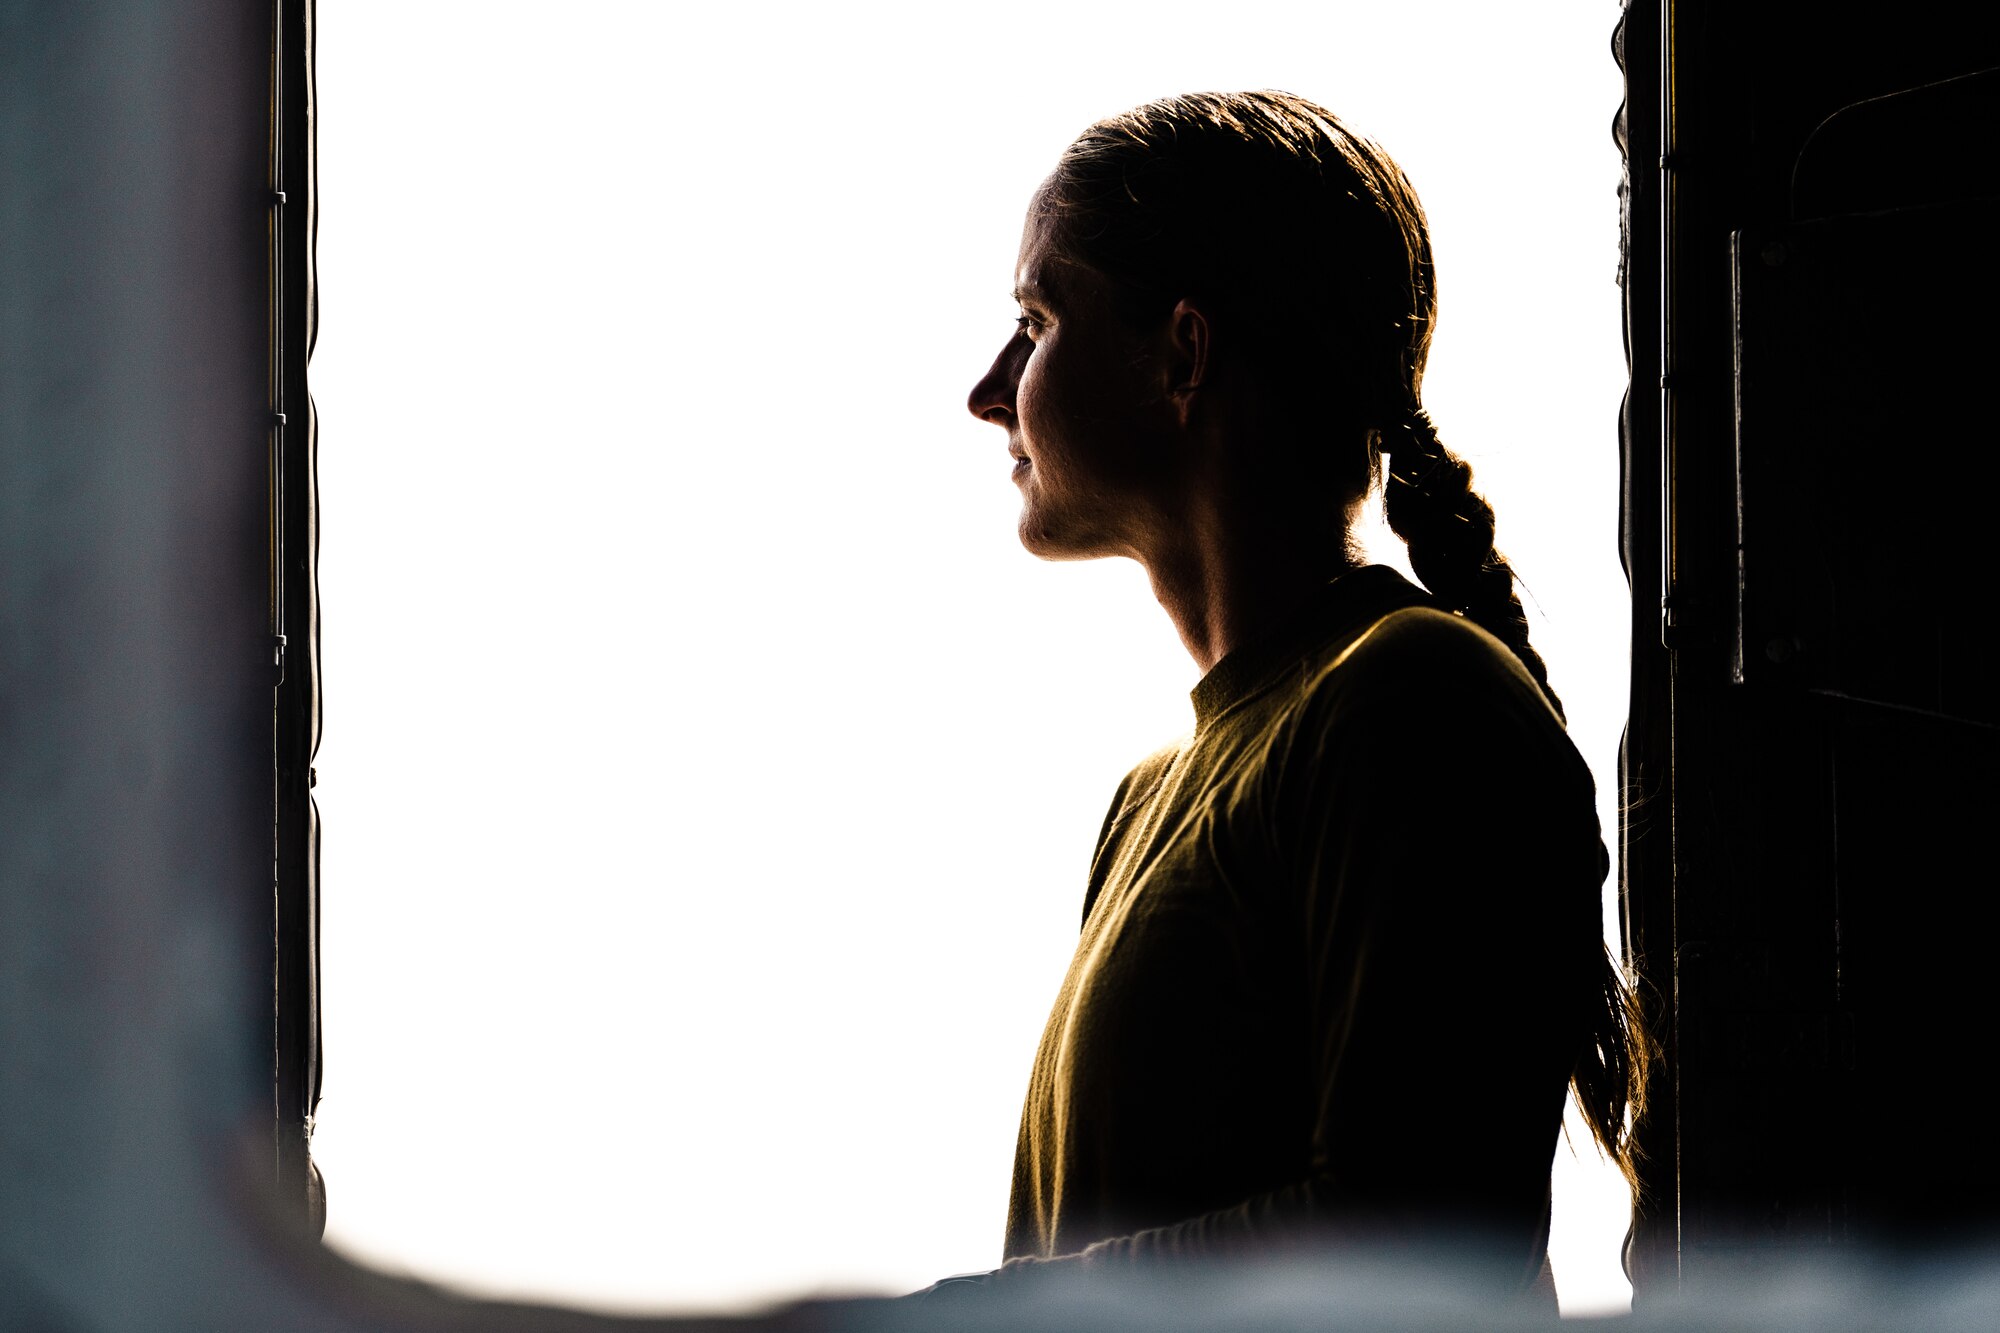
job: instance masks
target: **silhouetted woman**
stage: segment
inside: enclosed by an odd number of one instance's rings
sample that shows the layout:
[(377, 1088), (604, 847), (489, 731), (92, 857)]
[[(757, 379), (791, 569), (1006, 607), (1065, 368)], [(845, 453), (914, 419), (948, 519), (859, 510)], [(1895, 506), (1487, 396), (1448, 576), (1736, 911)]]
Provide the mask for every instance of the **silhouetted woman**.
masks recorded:
[[(1470, 469), (1439, 441), (1419, 397), (1435, 304), (1427, 227), (1411, 187), (1382, 151), (1303, 98), (1268, 92), (1173, 97), (1098, 123), (1072, 144), (1030, 205), (1016, 275), (1020, 326), (969, 398), (971, 412), (1007, 431), (1027, 549), (1052, 560), (1126, 555), (1140, 562), (1204, 676), (1193, 691), (1194, 733), (1142, 762), (1117, 786), (1090, 871), (1081, 938), (1037, 1051), (1021, 1120), (1001, 1287), (1039, 1270), (1275, 1257), (1332, 1240), (1412, 1255), (1477, 1254), (1498, 1286), (1545, 1293), (1550, 1172), (1570, 1085), (1599, 1143), (1630, 1173), (1626, 1118), (1640, 1086), (1628, 994), (1599, 937), (1605, 864), (1588, 772), (1570, 742)], [(1425, 588), (1359, 560), (1349, 527), (1384, 469), (1386, 512)]]

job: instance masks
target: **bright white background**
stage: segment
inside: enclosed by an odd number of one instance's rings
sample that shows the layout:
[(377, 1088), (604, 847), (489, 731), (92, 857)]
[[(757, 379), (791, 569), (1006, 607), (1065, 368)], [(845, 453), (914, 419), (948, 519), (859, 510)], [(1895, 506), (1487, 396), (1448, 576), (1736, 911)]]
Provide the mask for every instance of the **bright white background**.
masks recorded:
[[(1625, 591), (1616, 560), (1618, 335), (1612, 0), (949, 5), (319, 2), (320, 341), (311, 376), (320, 414), (326, 736), (321, 754), (326, 1091), (314, 1150), (330, 1185), (329, 1242), (359, 1259), (473, 1288), (610, 1308), (750, 1306), (814, 1291), (899, 1291), (998, 1261), (1016, 1119), (1032, 1050), (1073, 941), (1088, 854), (1111, 789), (1130, 763), (1187, 727), (1194, 670), (1133, 565), (1042, 565), (1018, 550), (1003, 434), (964, 413), (964, 395), (1010, 331), (1012, 266), (1024, 203), (1066, 141), (1092, 119), (1167, 92), (1273, 85), (1314, 97), (1387, 146), (1414, 179), (1433, 222), (1444, 306), (1426, 397), (1445, 439), (1473, 461), (1532, 595), (1533, 630), (1599, 781), (1607, 829), (1625, 697)], [(1559, 1149), (1554, 1253), (1566, 1312), (1622, 1309), (1623, 1187), (1573, 1126), (1581, 1157)]]

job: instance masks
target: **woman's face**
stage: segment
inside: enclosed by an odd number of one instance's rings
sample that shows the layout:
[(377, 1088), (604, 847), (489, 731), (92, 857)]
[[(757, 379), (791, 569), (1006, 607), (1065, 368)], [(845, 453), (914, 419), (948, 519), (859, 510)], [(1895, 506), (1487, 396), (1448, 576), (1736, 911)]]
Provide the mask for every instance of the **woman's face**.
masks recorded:
[(1181, 467), (1159, 338), (1118, 316), (1107, 279), (1059, 255), (1055, 222), (1040, 207), (1040, 195), (1028, 214), (1015, 277), (1020, 326), (969, 396), (968, 407), (975, 416), (1005, 428), (1023, 503), (1018, 531), (1027, 550), (1049, 560), (1137, 554), (1149, 546), (1148, 535), (1171, 520)]

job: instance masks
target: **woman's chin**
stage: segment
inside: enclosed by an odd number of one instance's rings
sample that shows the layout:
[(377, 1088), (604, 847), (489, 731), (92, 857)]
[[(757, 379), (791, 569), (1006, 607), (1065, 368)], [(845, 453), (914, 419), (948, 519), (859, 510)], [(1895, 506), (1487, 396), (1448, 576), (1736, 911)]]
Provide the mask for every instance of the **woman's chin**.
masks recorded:
[(1070, 531), (1035, 511), (1032, 506), (1024, 506), (1018, 529), (1019, 538), (1024, 549), (1038, 558), (1050, 561), (1075, 561), (1101, 558), (1119, 553), (1090, 534)]

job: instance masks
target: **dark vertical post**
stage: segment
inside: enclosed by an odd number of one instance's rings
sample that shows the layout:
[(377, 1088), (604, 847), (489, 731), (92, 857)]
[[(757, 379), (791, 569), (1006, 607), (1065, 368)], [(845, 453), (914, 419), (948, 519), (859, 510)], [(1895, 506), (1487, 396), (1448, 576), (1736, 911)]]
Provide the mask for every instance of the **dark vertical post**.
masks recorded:
[(1662, 0), (1628, 0), (1616, 43), (1627, 86), (1620, 119), (1625, 156), (1622, 281), (1625, 311), (1624, 335), (1631, 377), (1620, 422), (1622, 456), (1621, 553), (1632, 594), (1630, 712), (1620, 755), (1620, 891), (1625, 955), (1639, 977), (1641, 995), (1663, 1049), (1646, 1113), (1637, 1126), (1637, 1140), (1644, 1155), (1626, 1262), (1638, 1305), (1674, 1289), (1678, 1276), (1678, 1150), (1673, 1048), (1672, 749), (1669, 658), (1661, 635), (1664, 585), (1663, 354), (1661, 309), (1664, 8)]
[(274, 7), (273, 119), (274, 260), (272, 278), (276, 444), (273, 453), (274, 656), (279, 668), (273, 703), (275, 835), (273, 992), (275, 1161), (280, 1197), (296, 1201), (318, 1227), (324, 1224), (323, 1195), (309, 1156), (311, 1128), (319, 1091), (320, 1053), (318, 974), (318, 825), (310, 788), (319, 721), (318, 612), (315, 582), (317, 535), (313, 478), (316, 422), (306, 384), (306, 367), (316, 327), (311, 248), (316, 205), (312, 152), (311, 0), (278, 0)]
[[(1984, 1044), (1983, 943), (2000, 927), (1989, 891), (1955, 892), (1965, 866), (1991, 867), (1973, 811), (1997, 799), (1992, 636), (1984, 616), (1990, 498), (1999, 486), (1976, 389), (1995, 357), (1990, 154), (2000, 103), (1979, 79), (1923, 88), (2000, 62), (1990, 16), (1915, 0), (1887, 24), (1863, 27), (1775, 2), (1633, 1), (1625, 30), (1632, 189), (1626, 298), (1634, 383), (1626, 414), (1625, 552), (1634, 590), (1633, 703), (1624, 759), (1627, 935), (1659, 1012), (1666, 1063), (1643, 1135), (1651, 1190), (1632, 1247), (1639, 1300), (1674, 1287), (1696, 1295), (1759, 1279), (1776, 1261), (1829, 1258), (1900, 1238), (1969, 1239), (2000, 1221), (2000, 1162), (1982, 1137), (1951, 1143), (1949, 1168), (1903, 1137), (1929, 1113), (1927, 1085), (1959, 1078)], [(1841, 144), (1824, 137), (1837, 114), (1855, 127)], [(1644, 600), (1655, 586), (1664, 594), (1657, 622)]]

